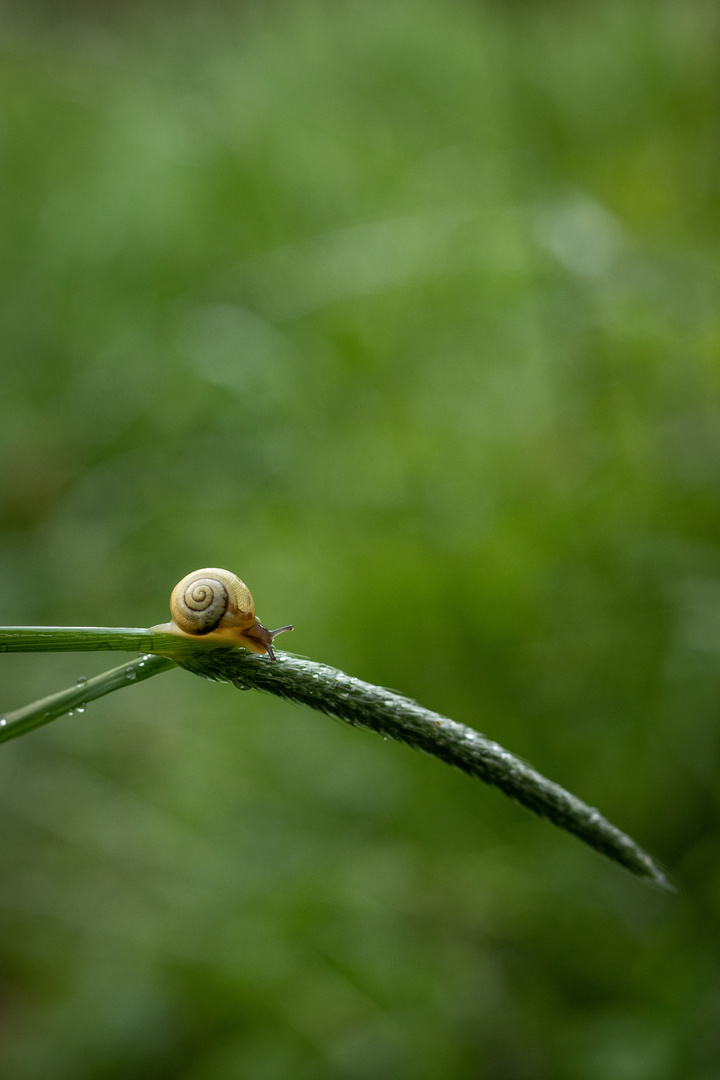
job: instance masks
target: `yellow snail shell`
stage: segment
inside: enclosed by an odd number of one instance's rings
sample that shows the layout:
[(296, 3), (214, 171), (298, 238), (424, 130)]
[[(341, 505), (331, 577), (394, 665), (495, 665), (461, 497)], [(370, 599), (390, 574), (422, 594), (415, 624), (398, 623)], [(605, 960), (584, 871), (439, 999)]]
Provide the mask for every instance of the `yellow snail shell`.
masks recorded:
[(173, 633), (181, 637), (200, 638), (204, 641), (241, 646), (254, 653), (269, 655), (271, 660), (275, 659), (272, 644), (273, 638), (284, 631), (293, 630), (291, 625), (270, 631), (256, 619), (253, 599), (249, 589), (234, 573), (218, 568), (204, 568), (187, 575), (174, 587), (170, 602), (172, 621), (152, 628), (159, 632)]

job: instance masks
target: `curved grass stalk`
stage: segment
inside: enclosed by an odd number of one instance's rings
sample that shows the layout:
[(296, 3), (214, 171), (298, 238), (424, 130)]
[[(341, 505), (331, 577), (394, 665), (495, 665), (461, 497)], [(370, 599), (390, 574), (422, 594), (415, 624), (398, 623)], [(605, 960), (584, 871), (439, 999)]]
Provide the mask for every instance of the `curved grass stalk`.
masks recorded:
[(0, 742), (12, 739), (79, 707), (96, 698), (179, 665), (206, 679), (232, 683), (242, 689), (255, 689), (303, 704), (355, 726), (364, 727), (430, 754), (491, 785), (646, 880), (666, 889), (673, 889), (660, 865), (630, 838), (591, 807), (479, 732), (431, 711), (394, 692), (363, 681), (328, 666), (277, 652), (277, 663), (237, 648), (198, 643), (145, 629), (14, 627), (0, 629), (0, 651), (120, 650), (150, 653), (108, 672), (0, 718)]
[(431, 711), (394, 692), (363, 681), (331, 667), (278, 652), (276, 664), (238, 649), (208, 649), (176, 658), (178, 665), (206, 678), (232, 683), (242, 689), (257, 689), (303, 704), (354, 725), (363, 727), (422, 750), (499, 789), (529, 809), (580, 838), (589, 845), (657, 886), (674, 891), (660, 865), (630, 838), (591, 807), (479, 732)]

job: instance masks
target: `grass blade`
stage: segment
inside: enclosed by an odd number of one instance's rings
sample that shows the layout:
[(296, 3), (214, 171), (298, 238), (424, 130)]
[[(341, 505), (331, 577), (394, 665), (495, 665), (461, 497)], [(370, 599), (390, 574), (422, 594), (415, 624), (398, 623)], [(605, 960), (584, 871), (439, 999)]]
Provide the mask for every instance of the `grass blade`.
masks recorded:
[(0, 742), (4, 742), (22, 735), (59, 717), (75, 710), (83, 709), (89, 702), (126, 686), (130, 686), (176, 666), (172, 660), (159, 656), (142, 656), (98, 676), (80, 682), (72, 687), (34, 702), (7, 714), (0, 718)]
[[(186, 651), (188, 647), (187, 640), (173, 635), (158, 633), (146, 628), (84, 627), (8, 626), (0, 628), (0, 652), (69, 651), (99, 651), (110, 650), (148, 653), (161, 651), (165, 653)], [(198, 647), (191, 641), (190, 648)]]
[(22, 735), (105, 694), (178, 665), (202, 677), (275, 694), (418, 748), (496, 787), (532, 811), (564, 829), (634, 873), (668, 890), (673, 888), (659, 864), (630, 838), (591, 807), (479, 732), (429, 710), (392, 691), (359, 680), (333, 668), (278, 652), (276, 664), (238, 648), (219, 647), (141, 628), (65, 627), (7, 627), (0, 629), (0, 651), (50, 651), (129, 650), (150, 653), (88, 681), (0, 718), (0, 742)]
[(674, 891), (660, 865), (630, 838), (591, 807), (479, 732), (429, 710), (392, 691), (364, 682), (336, 669), (278, 652), (276, 664), (238, 649), (217, 648), (178, 657), (177, 664), (203, 677), (232, 683), (243, 689), (255, 688), (306, 705), (357, 726), (361, 726), (424, 751), (497, 788), (532, 811), (573, 834), (598, 851), (655, 885)]

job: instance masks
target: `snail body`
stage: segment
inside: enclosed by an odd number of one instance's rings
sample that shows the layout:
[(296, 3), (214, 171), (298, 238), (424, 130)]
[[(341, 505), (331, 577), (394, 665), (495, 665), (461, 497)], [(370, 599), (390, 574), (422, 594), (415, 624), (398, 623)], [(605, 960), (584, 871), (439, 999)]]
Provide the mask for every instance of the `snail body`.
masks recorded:
[(231, 572), (218, 568), (203, 568), (187, 575), (174, 587), (170, 602), (172, 621), (152, 628), (157, 631), (213, 643), (241, 646), (256, 654), (268, 654), (271, 660), (275, 659), (272, 643), (277, 634), (294, 629), (291, 625), (268, 631), (256, 618), (253, 598), (246, 584)]

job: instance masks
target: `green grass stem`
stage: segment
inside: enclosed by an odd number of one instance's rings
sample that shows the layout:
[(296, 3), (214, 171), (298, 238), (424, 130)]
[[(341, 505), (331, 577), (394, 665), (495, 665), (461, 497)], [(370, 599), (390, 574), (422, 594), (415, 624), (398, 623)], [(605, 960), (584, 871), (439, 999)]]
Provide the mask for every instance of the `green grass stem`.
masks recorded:
[(131, 686), (153, 676), (176, 666), (174, 662), (166, 657), (146, 655), (128, 662), (93, 678), (79, 680), (75, 686), (46, 697), (0, 717), (0, 743), (25, 734), (61, 716), (74, 712), (83, 712), (89, 702), (127, 686)]
[(394, 692), (360, 680), (331, 667), (278, 652), (276, 664), (238, 649), (208, 649), (178, 657), (178, 665), (206, 678), (232, 683), (242, 689), (253, 689), (271, 693), (399, 741), (430, 754), (499, 789), (524, 806), (567, 831), (641, 877), (665, 889), (673, 889), (660, 865), (631, 839), (593, 808), (535, 770), (528, 764), (477, 731), (427, 709)]
[(392, 691), (370, 684), (328, 666), (279, 652), (275, 663), (241, 649), (199, 643), (146, 629), (113, 628), (9, 627), (0, 629), (0, 651), (55, 651), (108, 650), (143, 651), (142, 657), (0, 718), (0, 742), (14, 738), (74, 710), (83, 709), (89, 701), (179, 665), (202, 677), (268, 693), (303, 704), (355, 726), (363, 727), (432, 755), (497, 788), (527, 808), (573, 834), (598, 851), (655, 885), (673, 889), (661, 867), (634, 841), (591, 807), (479, 732), (429, 710)]

